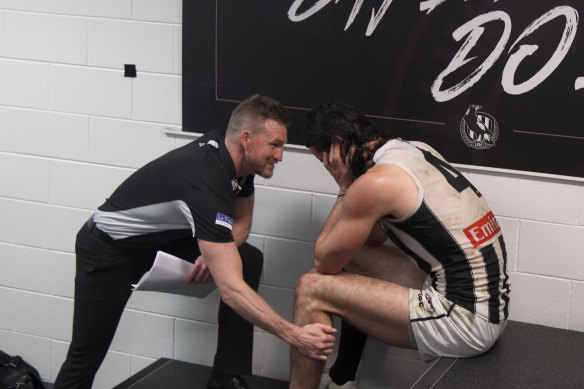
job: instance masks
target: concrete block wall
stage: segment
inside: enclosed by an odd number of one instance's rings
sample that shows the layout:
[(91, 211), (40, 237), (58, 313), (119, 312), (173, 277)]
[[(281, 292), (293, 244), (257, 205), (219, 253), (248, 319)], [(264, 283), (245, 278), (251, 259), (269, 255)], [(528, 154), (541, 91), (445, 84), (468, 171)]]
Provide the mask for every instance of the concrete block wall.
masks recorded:
[[(176, 0), (0, 0), (0, 350), (20, 355), (37, 367), (46, 380), (53, 381), (64, 359), (70, 337), (73, 306), (74, 240), (78, 228), (124, 178), (148, 161), (193, 139), (187, 136), (169, 135), (164, 129), (181, 127), (181, 45), (182, 1)], [(580, 331), (584, 328), (584, 182), (463, 167), (462, 170), (488, 199), (506, 234), (512, 287), (511, 319)], [(312, 266), (312, 245), (334, 201), (335, 184), (316, 160), (306, 150), (289, 147), (271, 180), (258, 179), (251, 242), (262, 249), (266, 259), (260, 294), (283, 316), (291, 320), (294, 289), (297, 278)], [(95, 388), (110, 388), (162, 356), (211, 365), (216, 339), (217, 292), (202, 300), (140, 291), (131, 298), (111, 348), (95, 382)], [(426, 367), (412, 351), (392, 348), (371, 340), (360, 372), (363, 388), (399, 387)], [(253, 363), (254, 373), (287, 380), (289, 369), (288, 346), (276, 337), (257, 328)], [(124, 64), (136, 64), (137, 78), (124, 78)]]

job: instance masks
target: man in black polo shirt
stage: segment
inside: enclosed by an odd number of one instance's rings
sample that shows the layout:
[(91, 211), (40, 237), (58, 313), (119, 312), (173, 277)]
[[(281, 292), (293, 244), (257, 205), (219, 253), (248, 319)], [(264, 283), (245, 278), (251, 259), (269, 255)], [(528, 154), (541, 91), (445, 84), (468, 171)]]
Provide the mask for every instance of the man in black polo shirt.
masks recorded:
[(277, 162), (281, 160), (290, 120), (289, 114), (279, 102), (264, 96), (254, 95), (244, 101), (233, 111), (226, 131), (211, 131), (195, 141), (170, 152), (139, 169), (120, 185), (79, 231), (76, 243), (77, 264), (73, 329), (73, 335), (67, 358), (55, 382), (54, 388), (89, 388), (113, 338), (122, 313), (131, 293), (131, 288), (151, 266), (157, 251), (161, 250), (195, 262), (189, 274), (184, 276), (190, 282), (215, 282), (221, 294), (218, 341), (212, 375), (206, 386), (211, 389), (233, 389), (250, 387), (240, 375), (250, 375), (251, 369), (254, 324), (277, 335), (310, 357), (324, 361), (332, 351), (335, 328), (318, 324), (299, 327), (287, 321), (272, 310), (257, 293), (263, 265), (263, 257), (260, 251), (246, 242), (250, 229), (254, 202), (254, 174), (270, 179)]

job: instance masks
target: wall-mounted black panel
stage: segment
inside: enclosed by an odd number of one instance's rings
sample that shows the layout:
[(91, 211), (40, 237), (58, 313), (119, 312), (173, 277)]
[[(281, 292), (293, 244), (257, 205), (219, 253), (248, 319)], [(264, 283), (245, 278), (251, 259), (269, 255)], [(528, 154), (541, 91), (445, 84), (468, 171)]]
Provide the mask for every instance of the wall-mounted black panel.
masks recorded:
[(295, 119), (289, 133), (289, 143), (303, 144), (302, 130), (306, 110), (314, 103), (341, 99), (351, 103), (394, 136), (428, 142), (453, 163), (580, 177), (584, 177), (584, 42), (584, 32), (579, 17), (584, 8), (582, 0), (514, 1), (408, 0), (198, 0), (183, 2), (183, 130), (196, 132), (225, 127), (230, 113), (237, 103), (253, 93), (261, 93), (275, 98), (291, 109)]

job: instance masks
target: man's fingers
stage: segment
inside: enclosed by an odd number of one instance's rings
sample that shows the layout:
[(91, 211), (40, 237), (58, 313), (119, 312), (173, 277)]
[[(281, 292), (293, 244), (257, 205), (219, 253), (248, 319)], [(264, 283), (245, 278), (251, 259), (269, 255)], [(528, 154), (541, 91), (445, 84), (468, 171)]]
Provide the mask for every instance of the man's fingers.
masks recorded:
[(208, 270), (205, 266), (197, 262), (195, 262), (190, 271), (186, 279), (187, 283), (206, 283), (212, 281), (212, 276)]
[(317, 324), (324, 333), (333, 334), (338, 332), (338, 330), (336, 328), (329, 325), (324, 324), (320, 323), (314, 323)]
[(201, 280), (202, 283), (209, 283), (213, 281), (213, 278), (209, 271), (207, 270), (205, 275), (204, 276)]
[(188, 283), (192, 282), (196, 274), (196, 270), (197, 270), (195, 265), (193, 265), (190, 270), (188, 276), (187, 274), (186, 282)]

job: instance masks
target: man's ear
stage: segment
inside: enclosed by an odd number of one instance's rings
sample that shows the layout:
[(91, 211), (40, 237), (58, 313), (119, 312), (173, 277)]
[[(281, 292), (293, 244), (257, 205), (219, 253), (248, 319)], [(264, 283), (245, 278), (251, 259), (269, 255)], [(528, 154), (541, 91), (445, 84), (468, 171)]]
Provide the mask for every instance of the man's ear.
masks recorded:
[(240, 143), (242, 147), (246, 150), (247, 150), (249, 143), (251, 139), (251, 132), (248, 130), (242, 130), (239, 136)]

